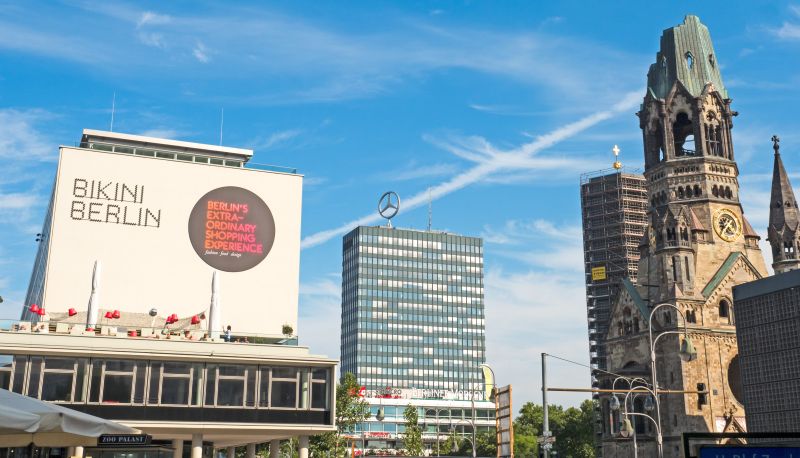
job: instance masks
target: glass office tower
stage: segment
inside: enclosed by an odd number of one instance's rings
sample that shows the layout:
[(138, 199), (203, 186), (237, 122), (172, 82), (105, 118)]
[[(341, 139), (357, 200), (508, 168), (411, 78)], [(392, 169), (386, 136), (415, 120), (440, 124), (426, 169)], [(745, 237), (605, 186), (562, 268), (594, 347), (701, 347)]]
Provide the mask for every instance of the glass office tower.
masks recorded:
[(360, 383), (370, 391), (391, 388), (401, 390), (416, 389), (425, 392), (424, 398), (441, 398), (447, 396), (444, 391), (483, 391), (483, 377), (479, 365), (485, 362), (485, 336), (482, 239), (443, 232), (361, 226), (343, 237), (341, 348), (342, 372), (353, 372)]

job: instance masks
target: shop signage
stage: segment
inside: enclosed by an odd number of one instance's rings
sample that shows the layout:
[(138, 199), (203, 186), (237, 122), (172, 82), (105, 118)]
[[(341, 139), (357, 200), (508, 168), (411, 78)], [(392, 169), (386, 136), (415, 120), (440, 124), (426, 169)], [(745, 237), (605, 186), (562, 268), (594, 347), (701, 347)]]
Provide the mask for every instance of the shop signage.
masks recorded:
[(485, 392), (478, 390), (474, 391), (468, 390), (421, 389), (417, 388), (402, 389), (398, 388), (386, 387), (387, 388), (376, 390), (367, 390), (366, 397), (373, 398), (396, 399), (430, 399), (453, 400), (484, 400)]
[(135, 435), (100, 435), (97, 442), (98, 446), (141, 446), (150, 445), (151, 441), (151, 436), (145, 434)]
[(261, 198), (247, 189), (230, 186), (215, 189), (204, 195), (195, 205), (190, 214), (188, 225), (189, 238), (196, 253), (207, 264), (216, 269), (228, 272), (240, 272), (248, 270), (259, 264), (267, 255), (271, 249), (275, 238), (275, 222), (271, 211)]

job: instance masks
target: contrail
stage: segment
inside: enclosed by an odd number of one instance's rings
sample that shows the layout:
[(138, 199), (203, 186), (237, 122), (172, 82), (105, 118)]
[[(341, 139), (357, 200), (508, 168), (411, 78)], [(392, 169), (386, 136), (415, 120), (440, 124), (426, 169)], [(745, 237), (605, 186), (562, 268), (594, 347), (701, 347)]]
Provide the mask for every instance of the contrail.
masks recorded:
[[(558, 128), (512, 150), (503, 152), (492, 152), (487, 155), (487, 159), (470, 169), (446, 181), (403, 200), (403, 210), (410, 210), (427, 203), (429, 199), (434, 200), (473, 184), (493, 173), (506, 168), (514, 168), (516, 163), (523, 159), (527, 159), (539, 152), (552, 146), (620, 113), (635, 108), (641, 101), (641, 90), (629, 93), (610, 109), (587, 116), (577, 121)], [(357, 226), (374, 223), (382, 219), (380, 215), (373, 213), (348, 222), (338, 227), (318, 232), (304, 238), (301, 243), (301, 249), (310, 248), (326, 242), (335, 237), (343, 235)]]

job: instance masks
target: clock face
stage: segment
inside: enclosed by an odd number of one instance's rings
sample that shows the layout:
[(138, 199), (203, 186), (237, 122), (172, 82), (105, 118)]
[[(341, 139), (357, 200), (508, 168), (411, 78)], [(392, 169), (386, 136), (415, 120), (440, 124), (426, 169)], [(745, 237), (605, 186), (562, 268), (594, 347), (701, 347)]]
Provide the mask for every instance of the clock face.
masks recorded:
[(742, 233), (742, 225), (738, 217), (731, 210), (725, 209), (719, 209), (714, 215), (713, 221), (714, 229), (718, 236), (725, 241), (731, 242), (739, 238)]

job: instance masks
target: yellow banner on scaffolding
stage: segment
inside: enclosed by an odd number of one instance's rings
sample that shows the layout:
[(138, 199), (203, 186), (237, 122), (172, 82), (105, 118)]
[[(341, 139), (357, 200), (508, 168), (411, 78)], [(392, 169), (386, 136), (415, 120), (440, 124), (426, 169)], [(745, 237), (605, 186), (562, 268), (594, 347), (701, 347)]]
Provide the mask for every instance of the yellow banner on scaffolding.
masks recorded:
[(603, 266), (599, 266), (601, 267), (596, 267), (592, 268), (591, 273), (593, 282), (594, 281), (604, 280), (607, 278), (606, 273), (606, 268)]

